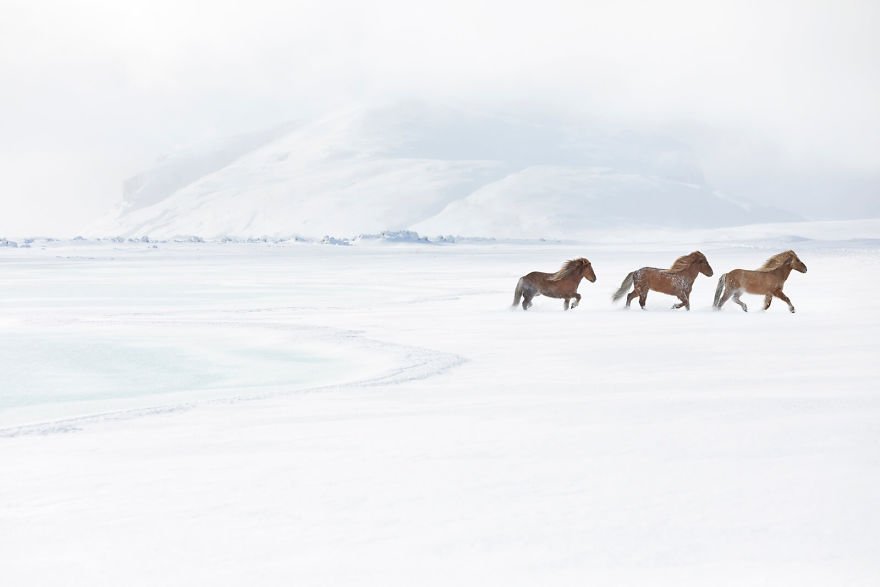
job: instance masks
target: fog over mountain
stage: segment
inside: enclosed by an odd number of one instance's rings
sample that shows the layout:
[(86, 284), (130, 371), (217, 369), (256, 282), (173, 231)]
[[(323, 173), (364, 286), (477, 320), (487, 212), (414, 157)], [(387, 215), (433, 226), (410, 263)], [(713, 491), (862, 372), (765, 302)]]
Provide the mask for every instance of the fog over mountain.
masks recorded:
[[(761, 4), (693, 0), (600, 2), (595, 0), (547, 0), (538, 4), (513, 0), (448, 0), (440, 2), (325, 0), (218, 0), (209, 8), (197, 0), (129, 0), (119, 3), (54, 0), (6, 0), (0, 13), (0, 236), (75, 236), (122, 202), (124, 181), (129, 197), (149, 175), (152, 186), (137, 197), (140, 207), (171, 195), (159, 179), (194, 182), (255, 151), (264, 135), (240, 138), (262, 128), (275, 132), (287, 120), (302, 128), (361, 103), (383, 107), (413, 100), (441, 110), (451, 103), (507, 121), (507, 126), (437, 115), (411, 125), (406, 112), (377, 117), (355, 136), (385, 144), (374, 163), (412, 157), (433, 161), (486, 160), (518, 174), (530, 166), (589, 168), (605, 165), (601, 147), (610, 142), (613, 173), (627, 173), (626, 159), (639, 160), (635, 174), (681, 181), (679, 176), (651, 171), (666, 141), (702, 170), (704, 189), (788, 210), (812, 220), (880, 217), (880, 37), (876, 33), (880, 3), (784, 0)], [(466, 210), (488, 210), (489, 193), (522, 193), (522, 185), (551, 180), (548, 169), (512, 176), (466, 171), (457, 167), (429, 199), (435, 203), (479, 192)], [(574, 193), (599, 192), (596, 180), (568, 171), (556, 186)], [(413, 133), (432, 144), (434, 150), (392, 151), (398, 133)], [(388, 221), (395, 225), (435, 209), (434, 204)], [(441, 229), (465, 208), (456, 206), (437, 220)], [(157, 176), (154, 160), (168, 152)], [(245, 194), (266, 194), (257, 184)], [(600, 206), (602, 219), (617, 212)], [(405, 172), (411, 189), (416, 170)], [(627, 133), (635, 135), (634, 145), (624, 144)], [(316, 181), (309, 166), (303, 181)], [(363, 180), (366, 170), (350, 171)], [(672, 191), (657, 184), (657, 194)], [(535, 127), (564, 128), (538, 132)]]
[(352, 107), (309, 122), (284, 124), (270, 129), (181, 148), (160, 158), (156, 166), (125, 181), (123, 201), (117, 212), (89, 230), (98, 235), (170, 237), (180, 235), (219, 236), (346, 236), (386, 230), (412, 229), (423, 233), (518, 238), (588, 237), (590, 230), (630, 226), (707, 227), (798, 219), (796, 214), (719, 192), (706, 181), (698, 156), (687, 144), (673, 137), (600, 125), (573, 124), (541, 118), (503, 116), (478, 110), (408, 101), (379, 107)]

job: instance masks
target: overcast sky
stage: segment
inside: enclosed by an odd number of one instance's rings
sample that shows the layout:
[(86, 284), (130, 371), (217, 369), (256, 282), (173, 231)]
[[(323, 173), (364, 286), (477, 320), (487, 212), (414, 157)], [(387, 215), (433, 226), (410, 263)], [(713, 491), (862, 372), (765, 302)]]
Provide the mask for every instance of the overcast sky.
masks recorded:
[(707, 2), (558, 2), (400, 1), (234, 1), (144, 0), (90, 1), (2, 0), (0, 14), (0, 234), (74, 234), (120, 199), (122, 180), (150, 166), (157, 156), (179, 145), (306, 118), (352, 103), (389, 101), (401, 98), (456, 100), (509, 110), (519, 108), (667, 130), (693, 142), (712, 182), (723, 189), (818, 217), (880, 215), (880, 2)]

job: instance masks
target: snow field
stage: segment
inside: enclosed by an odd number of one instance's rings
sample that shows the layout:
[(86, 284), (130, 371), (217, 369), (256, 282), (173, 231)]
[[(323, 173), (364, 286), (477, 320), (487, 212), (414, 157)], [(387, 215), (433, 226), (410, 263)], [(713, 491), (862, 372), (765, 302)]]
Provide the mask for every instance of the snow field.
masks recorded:
[[(139, 342), (163, 322), (176, 323), (171, 351), (196, 355), (175, 394), (142, 394), (151, 405), (187, 408), (76, 421), (61, 435), (53, 424), (0, 437), (3, 579), (10, 584), (151, 584), (446, 585), (450, 584), (779, 585), (875, 584), (880, 533), (877, 361), (879, 311), (871, 299), (880, 253), (872, 244), (804, 241), (795, 247), (810, 272), (792, 275), (785, 289), (799, 312), (792, 316), (777, 299), (769, 312), (710, 309), (717, 278), (697, 278), (690, 313), (670, 310), (673, 299), (652, 292), (646, 312), (611, 305), (609, 296), (628, 272), (643, 265), (667, 266), (679, 255), (701, 247), (718, 275), (735, 267), (753, 267), (785, 247), (776, 243), (624, 245), (284, 246), (161, 245), (158, 249), (98, 246), (3, 251), (2, 267), (9, 280), (0, 322), (17, 336), (46, 337), (63, 346), (59, 324), (85, 338), (109, 328), (116, 341)], [(538, 297), (531, 312), (509, 310), (517, 277), (532, 270), (554, 271), (564, 259), (584, 255), (595, 264), (597, 284), (581, 283), (582, 306), (565, 314), (561, 301)], [(332, 373), (303, 371), (294, 358), (326, 355), (325, 344), (363, 358), (332, 362)], [(233, 383), (220, 394), (198, 386), (208, 373)], [(273, 332), (253, 355), (241, 351), (262, 332)], [(141, 364), (129, 363), (130, 380), (150, 381)], [(215, 355), (197, 354), (212, 344), (223, 348)], [(291, 365), (275, 354), (291, 346)], [(63, 376), (76, 370), (44, 362)], [(743, 296), (755, 311), (760, 298)]]

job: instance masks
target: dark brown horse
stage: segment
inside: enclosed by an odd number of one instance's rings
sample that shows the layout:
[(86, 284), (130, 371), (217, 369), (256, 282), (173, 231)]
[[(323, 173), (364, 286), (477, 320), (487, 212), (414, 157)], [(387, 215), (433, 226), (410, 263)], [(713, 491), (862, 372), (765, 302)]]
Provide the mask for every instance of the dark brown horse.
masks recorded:
[(768, 309), (774, 296), (788, 304), (790, 312), (794, 313), (795, 309), (790, 300), (782, 291), (782, 287), (793, 269), (802, 273), (807, 273), (807, 266), (799, 259), (794, 251), (788, 250), (771, 257), (757, 270), (736, 269), (722, 275), (719, 280), (714, 299), (714, 308), (719, 311), (732, 295), (734, 300), (744, 311), (748, 311), (747, 305), (741, 301), (740, 296), (745, 293), (764, 295), (764, 310)]
[(616, 302), (622, 297), (631, 286), (635, 289), (627, 296), (626, 307), (629, 308), (632, 300), (638, 296), (640, 307), (644, 310), (648, 291), (652, 290), (677, 297), (681, 302), (673, 305), (673, 309), (684, 307), (690, 311), (689, 297), (693, 283), (699, 273), (712, 277), (713, 271), (704, 255), (699, 251), (695, 251), (687, 255), (678, 258), (669, 269), (661, 269), (644, 267), (628, 274), (623, 281), (620, 287), (612, 296), (612, 300)]
[[(596, 278), (590, 261), (585, 258), (577, 258), (565, 262), (560, 270), (553, 274), (541, 272), (532, 272), (520, 278), (515, 289), (515, 295), (512, 307), (519, 305), (522, 299), (522, 310), (528, 310), (532, 305), (532, 299), (538, 295), (544, 295), (548, 297), (564, 299), (564, 309), (576, 308), (581, 299), (581, 295), (576, 291), (582, 278), (595, 282)], [(570, 300), (574, 298), (574, 303), (570, 305)]]

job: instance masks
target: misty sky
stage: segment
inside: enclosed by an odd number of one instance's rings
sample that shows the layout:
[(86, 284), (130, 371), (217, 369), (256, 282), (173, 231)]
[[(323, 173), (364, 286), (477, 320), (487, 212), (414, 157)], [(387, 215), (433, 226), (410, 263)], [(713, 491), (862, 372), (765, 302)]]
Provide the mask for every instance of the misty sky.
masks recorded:
[(731, 193), (782, 206), (814, 218), (880, 216), (880, 2), (519, 2), (249, 1), (134, 0), (109, 2), (85, 1), (3, 0), (0, 11), (0, 234), (74, 234), (119, 201), (122, 180), (150, 166), (157, 156), (179, 145), (312, 117), (352, 103), (383, 103), (399, 99), (452, 100), (508, 111), (549, 112), (575, 120), (590, 119), (629, 127), (660, 129), (690, 141), (696, 149), (711, 183)]

